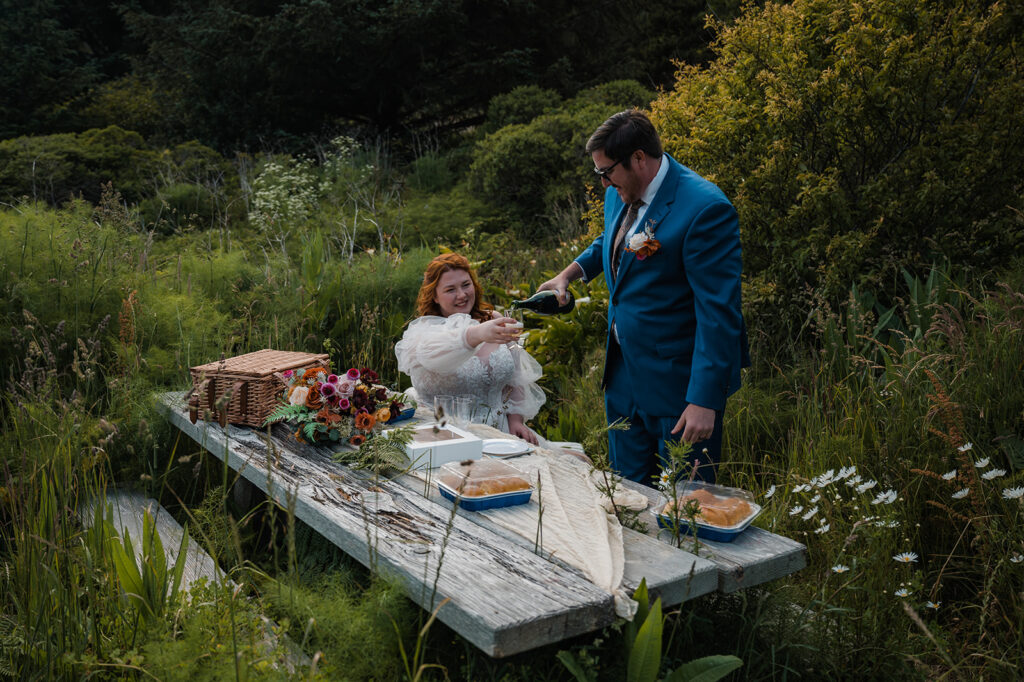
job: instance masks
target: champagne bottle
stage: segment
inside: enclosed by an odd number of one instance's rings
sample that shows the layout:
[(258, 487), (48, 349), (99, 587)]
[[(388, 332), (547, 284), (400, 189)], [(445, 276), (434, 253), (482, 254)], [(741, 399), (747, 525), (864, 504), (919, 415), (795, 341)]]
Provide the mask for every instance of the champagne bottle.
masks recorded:
[(567, 291), (567, 300), (565, 304), (560, 304), (556, 292), (549, 290), (545, 290), (537, 293), (525, 300), (512, 300), (512, 308), (516, 309), (519, 308), (534, 312), (542, 315), (563, 314), (572, 310), (575, 306), (575, 300), (571, 291)]

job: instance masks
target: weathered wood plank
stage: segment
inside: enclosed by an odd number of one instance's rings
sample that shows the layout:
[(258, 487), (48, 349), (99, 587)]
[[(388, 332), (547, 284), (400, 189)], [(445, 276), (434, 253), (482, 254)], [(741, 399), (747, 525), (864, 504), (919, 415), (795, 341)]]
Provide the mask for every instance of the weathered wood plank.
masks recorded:
[[(727, 593), (780, 578), (800, 570), (806, 566), (806, 546), (796, 541), (770, 532), (752, 525), (731, 542), (725, 543), (700, 540), (699, 556), (715, 563), (718, 568), (718, 590)], [(641, 514), (641, 520), (647, 524), (649, 534), (666, 542), (671, 540), (671, 531), (659, 529), (655, 513), (662, 500), (658, 491), (631, 481), (623, 481), (624, 485), (645, 495), (651, 500), (651, 506)], [(694, 541), (686, 535), (682, 540), (682, 548), (693, 552)]]
[[(120, 489), (109, 491), (104, 499), (95, 498), (88, 500), (79, 511), (79, 517), (87, 528), (95, 521), (95, 505), (98, 501), (104, 505), (110, 505), (115, 528), (121, 537), (128, 533), (138, 558), (142, 554), (143, 542), (144, 514), (148, 511), (160, 536), (168, 564), (172, 565), (178, 561), (178, 554), (184, 529), (157, 501), (139, 492)], [(186, 553), (181, 589), (187, 591), (198, 578), (204, 578), (211, 582), (218, 582), (225, 579), (225, 574), (207, 552), (196, 542), (190, 538)]]
[[(611, 594), (592, 585), (575, 572), (550, 562), (397, 483), (386, 480), (372, 480), (332, 461), (328, 448), (304, 445), (250, 429), (199, 422), (191, 425), (179, 393), (162, 395), (160, 403), (174, 425), (261, 489), (348, 554), (368, 566), (399, 578), (412, 599), (429, 611), (448, 598), (437, 614), (439, 619), (492, 657), (506, 656), (603, 627), (615, 620)], [(287, 437), (287, 429), (280, 428), (275, 433)]]
[[(661, 597), (663, 605), (670, 606), (715, 590), (718, 586), (718, 565), (630, 528), (623, 528), (624, 569), (623, 586), (631, 594), (645, 578), (652, 598)], [(457, 514), (532, 552), (535, 546), (530, 540), (496, 524), (485, 515), (466, 511), (459, 507)], [(452, 508), (452, 503), (441, 496), (435, 486), (425, 486), (424, 481), (414, 475), (399, 476), (396, 481), (412, 491), (427, 495), (431, 500), (448, 509)], [(547, 556), (547, 559), (574, 570), (555, 557)]]

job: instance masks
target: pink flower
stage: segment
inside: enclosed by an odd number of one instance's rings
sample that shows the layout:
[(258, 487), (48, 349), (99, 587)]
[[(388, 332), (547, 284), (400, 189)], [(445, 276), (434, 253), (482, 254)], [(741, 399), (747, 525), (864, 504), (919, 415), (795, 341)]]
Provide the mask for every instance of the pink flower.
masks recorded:
[(330, 397), (336, 393), (336, 388), (334, 384), (330, 383), (324, 383), (319, 386), (320, 393), (325, 397)]
[(360, 373), (358, 369), (354, 368), (350, 368), (346, 375), (349, 380), (353, 382), (357, 381), (360, 377)]
[(339, 378), (338, 376), (334, 374), (330, 374), (327, 378), (327, 382), (331, 384), (335, 384), (339, 382)]
[(354, 391), (355, 387), (355, 383), (346, 379), (340, 381), (336, 387), (339, 394), (343, 396), (348, 397), (352, 395)]
[(283, 372), (283, 376), (287, 379), (291, 379), (294, 375), (294, 371), (292, 370), (287, 370)]
[(338, 400), (338, 408), (343, 411), (349, 410), (351, 405), (348, 398), (343, 397)]

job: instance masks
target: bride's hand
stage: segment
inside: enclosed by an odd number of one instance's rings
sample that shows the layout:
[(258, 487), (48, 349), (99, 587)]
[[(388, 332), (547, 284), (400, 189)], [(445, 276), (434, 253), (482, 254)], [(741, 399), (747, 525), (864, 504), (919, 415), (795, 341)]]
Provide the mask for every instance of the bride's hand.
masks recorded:
[(539, 440), (537, 434), (525, 424), (521, 415), (513, 414), (509, 414), (508, 419), (509, 433), (534, 445), (539, 445)]
[(486, 322), (467, 328), (465, 337), (468, 346), (475, 347), (482, 343), (488, 343), (503, 344), (514, 341), (519, 338), (522, 327), (512, 327), (518, 322), (512, 318), (504, 317), (498, 317)]

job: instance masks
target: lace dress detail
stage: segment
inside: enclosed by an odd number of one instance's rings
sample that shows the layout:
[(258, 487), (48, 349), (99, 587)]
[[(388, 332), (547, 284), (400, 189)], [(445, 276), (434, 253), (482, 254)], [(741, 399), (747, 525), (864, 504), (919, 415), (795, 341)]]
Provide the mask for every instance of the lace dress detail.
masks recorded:
[(478, 404), (489, 408), (489, 424), (508, 433), (508, 414), (520, 414), (526, 420), (533, 418), (546, 398), (536, 382), (541, 376), (541, 366), (527, 353), (516, 344), (503, 345), (484, 343), (474, 348), (465, 345), (465, 333), (468, 328), (479, 323), (464, 313), (446, 317), (424, 316), (413, 321), (395, 348), (399, 370), (410, 375), (417, 397), (423, 404), (431, 405), (435, 395), (467, 395), (475, 397)]

